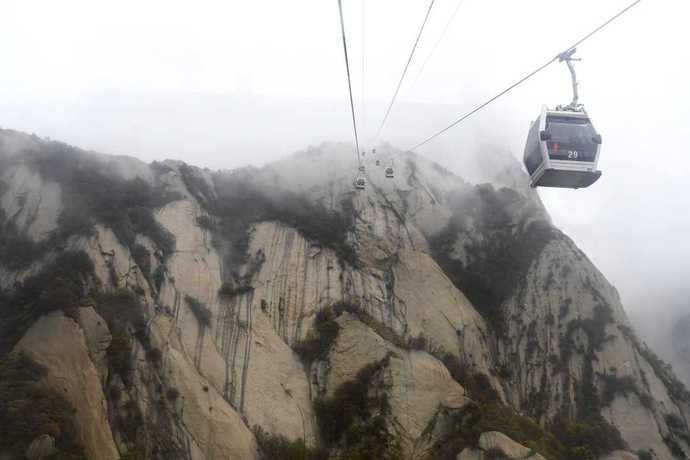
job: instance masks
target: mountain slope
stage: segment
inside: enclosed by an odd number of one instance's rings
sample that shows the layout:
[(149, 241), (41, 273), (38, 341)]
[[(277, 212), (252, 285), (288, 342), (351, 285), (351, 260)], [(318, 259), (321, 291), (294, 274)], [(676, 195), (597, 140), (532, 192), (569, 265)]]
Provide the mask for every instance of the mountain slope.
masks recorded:
[[(471, 185), (433, 163), (383, 144), (378, 153), (381, 165), (395, 164), (396, 179), (387, 180), (373, 158), (367, 158), (368, 189), (354, 193), (351, 184), (355, 163), (348, 145), (327, 144), (300, 152), (265, 167), (215, 173), (176, 162), (144, 164), (130, 158), (102, 156), (11, 131), (0, 131), (0, 184), (3, 234), (0, 240), (0, 351), (6, 360), (24, 356), (45, 368), (46, 386), (66, 385), (63, 399), (77, 411), (74, 420), (58, 417), (60, 426), (76, 425), (69, 434), (32, 425), (16, 442), (0, 444), (0, 451), (23, 452), (31, 441), (47, 433), (64, 452), (79, 446), (88, 458), (250, 458), (286, 450), (355, 457), (364, 454), (378, 458), (451, 458), (488, 444), (482, 432), (501, 431), (548, 458), (598, 458), (620, 448), (640, 453), (643, 458), (684, 458), (690, 454), (688, 392), (633, 333), (616, 292), (569, 238), (553, 227), (536, 194), (521, 183), (518, 164), (502, 174), (513, 188)], [(70, 364), (100, 381), (100, 386), (64, 378), (63, 358), (75, 354)]]

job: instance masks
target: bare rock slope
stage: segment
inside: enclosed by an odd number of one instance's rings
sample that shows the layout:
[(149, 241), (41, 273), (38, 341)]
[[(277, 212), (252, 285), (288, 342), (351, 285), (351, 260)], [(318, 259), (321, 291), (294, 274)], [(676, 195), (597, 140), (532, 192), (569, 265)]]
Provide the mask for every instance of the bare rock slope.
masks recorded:
[[(19, 459), (33, 441), (50, 434), (57, 450), (90, 458), (462, 458), (492, 450), (490, 441), (519, 450), (520, 458), (603, 458), (611, 455), (666, 459), (690, 457), (690, 395), (670, 370), (634, 334), (615, 290), (567, 236), (553, 227), (536, 194), (514, 180), (511, 188), (470, 184), (433, 163), (383, 144), (366, 162), (367, 190), (352, 191), (353, 162), (348, 145), (324, 145), (295, 154), (263, 168), (214, 173), (171, 161), (147, 165), (132, 159), (84, 152), (63, 144), (7, 130), (0, 134), (0, 380), (29, 382), (14, 371), (17, 360), (27, 360), (37, 367), (30, 387), (67, 412), (46, 404), (35, 418), (53, 422), (25, 424), (0, 443), (0, 454)], [(0, 408), (18, 407), (13, 391), (1, 392)], [(395, 164), (395, 179), (386, 179), (381, 165)]]

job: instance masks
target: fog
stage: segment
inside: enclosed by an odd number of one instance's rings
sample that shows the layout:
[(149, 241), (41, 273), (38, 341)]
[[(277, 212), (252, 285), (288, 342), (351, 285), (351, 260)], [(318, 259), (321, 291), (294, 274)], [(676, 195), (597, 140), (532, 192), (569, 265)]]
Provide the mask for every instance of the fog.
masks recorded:
[[(230, 168), (248, 164), (260, 165), (322, 140), (353, 140), (336, 0), (189, 1), (120, 2), (3, 0), (0, 34), (0, 126), (31, 132), (103, 152), (133, 155), (146, 161), (173, 158), (212, 168)], [(645, 0), (578, 48), (581, 98), (604, 139), (600, 164), (604, 177), (587, 190), (539, 190), (540, 196), (555, 221), (587, 253), (618, 290), (638, 329), (652, 342), (664, 336), (665, 319), (690, 308), (687, 279), (690, 272), (690, 193), (686, 190), (690, 171), (690, 50), (690, 3), (685, 0)], [(381, 138), (403, 149), (411, 147), (545, 62), (628, 4), (628, 0), (464, 0), (446, 35), (438, 41), (459, 0), (437, 0), (409, 72)], [(364, 149), (370, 147), (429, 3), (421, 0), (367, 0), (344, 0), (356, 111)], [(483, 180), (480, 156), (499, 149), (520, 158), (527, 128), (542, 106), (570, 102), (570, 78), (564, 64), (554, 64), (482, 111), (417, 152), (472, 180)]]

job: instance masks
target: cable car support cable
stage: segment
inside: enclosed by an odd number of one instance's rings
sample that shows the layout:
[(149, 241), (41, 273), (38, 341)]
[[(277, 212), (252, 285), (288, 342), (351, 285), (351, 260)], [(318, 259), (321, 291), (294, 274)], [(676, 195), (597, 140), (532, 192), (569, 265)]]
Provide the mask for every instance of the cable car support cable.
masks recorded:
[(405, 77), (410, 64), (414, 55), (415, 51), (424, 29), (434, 4), (435, 0), (431, 0), (426, 14), (416, 38), (405, 66), (392, 98), (387, 108), (386, 112), (377, 132), (376, 137), (378, 139), (387, 120), (391, 111), (400, 89)]
[(360, 113), (360, 122), (366, 126), (365, 96), (365, 89), (366, 51), (365, 47), (366, 41), (366, 0), (362, 0), (361, 5), (361, 23), (362, 21), (361, 30), (361, 90)]
[(418, 81), (428, 63), (445, 36), (465, 0), (459, 0), (458, 4), (453, 12), (450, 17), (437, 41), (436, 41), (429, 54), (428, 54), (415, 78), (415, 83)]
[(471, 116), (535, 75), (553, 63), (561, 59), (585, 41), (611, 23), (642, 1), (643, 0), (636, 0), (596, 28), (584, 36), (564, 51), (558, 54), (554, 57), (507, 88), (485, 102), (470, 111), (446, 127), (427, 138), (413, 147), (408, 150), (413, 151), (429, 142), (462, 122)]
[(342, 7), (342, 0), (338, 0), (341, 29), (343, 46), (346, 68), (350, 103), (356, 147), (357, 160), (359, 165), (361, 165), (361, 159), (359, 147), (357, 127), (353, 100), (348, 53), (347, 50), (347, 46)]

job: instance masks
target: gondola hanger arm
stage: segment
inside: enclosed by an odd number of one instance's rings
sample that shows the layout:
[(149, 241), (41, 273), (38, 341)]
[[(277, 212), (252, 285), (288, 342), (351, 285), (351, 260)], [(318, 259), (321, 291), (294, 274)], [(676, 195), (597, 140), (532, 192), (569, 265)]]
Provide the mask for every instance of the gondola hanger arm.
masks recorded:
[(558, 55), (558, 62), (565, 62), (568, 67), (571, 77), (572, 84), (573, 98), (570, 104), (565, 106), (561, 106), (562, 110), (583, 111), (583, 106), (579, 103), (578, 84), (575, 68), (573, 62), (578, 61), (582, 59), (573, 57), (576, 51), (576, 48), (572, 48)]

